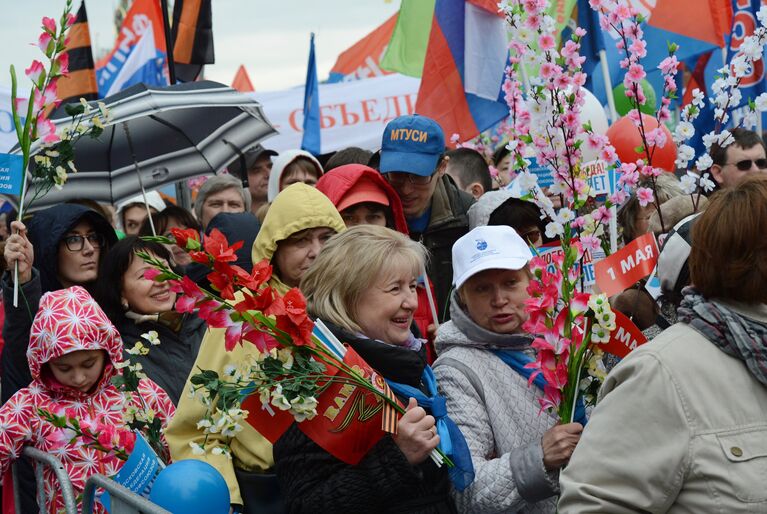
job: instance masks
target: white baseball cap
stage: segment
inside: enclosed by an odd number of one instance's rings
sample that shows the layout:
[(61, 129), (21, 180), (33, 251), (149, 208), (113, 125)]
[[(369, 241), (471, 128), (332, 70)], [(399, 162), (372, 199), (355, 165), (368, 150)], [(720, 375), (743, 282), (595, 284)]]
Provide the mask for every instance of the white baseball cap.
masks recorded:
[(526, 243), (512, 227), (504, 226), (478, 226), (456, 241), (452, 248), (453, 272), (453, 285), (459, 289), (470, 277), (482, 271), (490, 269), (500, 269), (517, 270), (522, 269), (532, 257), (532, 253)]

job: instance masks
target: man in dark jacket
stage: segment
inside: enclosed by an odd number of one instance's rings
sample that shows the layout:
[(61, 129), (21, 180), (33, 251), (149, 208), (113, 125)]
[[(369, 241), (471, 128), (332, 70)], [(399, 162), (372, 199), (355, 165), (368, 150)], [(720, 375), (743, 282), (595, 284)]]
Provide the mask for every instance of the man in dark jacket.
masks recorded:
[[(33, 318), (38, 309), (40, 298), (44, 293), (75, 285), (89, 287), (96, 279), (100, 259), (117, 240), (116, 234), (108, 221), (95, 211), (80, 205), (62, 204), (35, 213), (33, 217), (25, 227), (14, 222), (13, 227), (22, 229), (20, 233), (11, 235), (7, 241), (4, 252), (8, 268), (1, 282), (5, 320), (3, 327), (3, 336), (5, 343), (2, 354), (2, 404), (18, 391), (30, 384), (31, 378), (26, 355)], [(21, 512), (30, 513), (37, 512), (32, 468), (22, 460), (19, 468), (21, 489)], [(19, 286), (18, 307), (13, 308), (13, 269), (19, 261)]]
[(445, 148), (443, 131), (434, 120), (420, 115), (408, 115), (395, 118), (386, 126), (382, 141), (380, 169), (401, 199), (411, 238), (424, 244), (431, 254), (427, 270), (435, 292), (438, 315), (441, 321), (448, 317), (446, 306), (448, 302), (452, 278), (452, 244), (469, 231), (468, 210), (474, 200), (470, 195), (460, 190), (439, 164)]

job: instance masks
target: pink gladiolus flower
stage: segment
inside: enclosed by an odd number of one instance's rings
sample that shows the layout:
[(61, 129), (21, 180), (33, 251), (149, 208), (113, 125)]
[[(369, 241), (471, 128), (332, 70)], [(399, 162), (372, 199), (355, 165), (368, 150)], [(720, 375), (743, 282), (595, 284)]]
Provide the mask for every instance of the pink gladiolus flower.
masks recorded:
[(46, 56), (50, 56), (49, 51), (53, 49), (50, 47), (53, 40), (52, 36), (47, 32), (43, 32), (39, 37), (37, 46)]
[(644, 207), (653, 202), (654, 200), (653, 190), (649, 188), (641, 187), (636, 190), (636, 196), (640, 204), (640, 206)]
[[(214, 300), (208, 300), (203, 302), (199, 306), (199, 314), (198, 314), (200, 318), (207, 321), (213, 314), (216, 309), (222, 305)], [(220, 326), (215, 328), (221, 328)], [(223, 326), (228, 326), (227, 324)]]
[(38, 112), (43, 110), (50, 105), (58, 106), (61, 101), (57, 95), (57, 79), (52, 79), (41, 94), (39, 90), (35, 90), (35, 108)]
[(36, 128), (38, 137), (43, 139), (44, 142), (49, 143), (55, 143), (60, 140), (59, 136), (56, 134), (55, 125), (48, 119), (42, 116), (37, 119)]
[(16, 112), (20, 114), (21, 116), (25, 116), (29, 106), (29, 100), (26, 98), (15, 98), (15, 104)]
[(144, 275), (143, 275), (145, 279), (153, 281), (160, 275), (161, 275), (161, 271), (159, 269), (155, 268), (149, 268), (145, 270)]
[(58, 68), (57, 72), (61, 75), (67, 75), (69, 72), (68, 66), (69, 64), (69, 52), (64, 52), (57, 57), (56, 62)]
[(561, 402), (561, 391), (554, 387), (548, 385), (544, 387), (544, 397), (538, 400), (541, 407), (541, 412), (549, 409), (554, 410), (558, 409)]
[(76, 19), (76, 15), (72, 13), (68, 13), (66, 20), (66, 26), (69, 27), (73, 25), (75, 23)]
[(30, 66), (25, 70), (25, 74), (29, 77), (32, 82), (40, 86), (39, 82), (41, 76), (44, 71), (43, 64), (37, 60), (33, 60)]
[(175, 310), (180, 313), (190, 313), (194, 311), (197, 301), (195, 298), (188, 296), (179, 296), (175, 304)]
[(42, 17), (42, 25), (44, 30), (52, 35), (55, 35), (57, 30), (57, 26), (56, 22), (53, 18), (47, 17)]
[(242, 322), (238, 322), (230, 325), (227, 329), (225, 333), (225, 347), (226, 351), (232, 351), (238, 343), (241, 343), (242, 338), (243, 324)]

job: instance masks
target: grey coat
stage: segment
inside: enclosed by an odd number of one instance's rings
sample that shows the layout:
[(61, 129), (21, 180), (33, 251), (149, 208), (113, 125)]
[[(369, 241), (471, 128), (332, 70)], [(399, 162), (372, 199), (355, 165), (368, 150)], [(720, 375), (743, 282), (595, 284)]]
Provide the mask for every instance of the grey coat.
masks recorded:
[(492, 333), (476, 325), (459, 306), (455, 293), (451, 302), (451, 321), (440, 326), (436, 341), (439, 357), (434, 365), (434, 371), (440, 388), (447, 400), (448, 413), (464, 434), (471, 452), (476, 476), (474, 481), (465, 491), (453, 493), (459, 511), (472, 514), (521, 512), (526, 513), (555, 513), (558, 475), (544, 470), (541, 442), (543, 434), (557, 423), (555, 417), (541, 412), (537, 399), (542, 397), (542, 392), (534, 386), (528, 386), (526, 379), (503, 362), (491, 349), (512, 349), (530, 351), (530, 339), (524, 336), (511, 336)]

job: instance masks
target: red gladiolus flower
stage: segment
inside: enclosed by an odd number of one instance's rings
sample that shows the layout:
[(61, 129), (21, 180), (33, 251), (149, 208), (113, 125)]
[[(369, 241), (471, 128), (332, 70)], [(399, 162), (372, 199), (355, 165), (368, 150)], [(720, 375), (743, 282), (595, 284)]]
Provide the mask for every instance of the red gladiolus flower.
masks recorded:
[[(272, 267), (268, 260), (264, 259), (254, 265), (250, 275), (242, 269), (242, 273), (237, 272), (237, 280), (238, 284), (251, 290), (254, 291), (258, 290), (261, 286), (270, 280), (272, 275)], [(238, 266), (234, 268), (241, 270)]]
[(285, 294), (283, 299), (287, 315), (292, 322), (297, 325), (301, 325), (308, 317), (306, 311), (306, 301), (302, 294), (298, 288), (293, 288)]
[(236, 251), (242, 247), (243, 242), (241, 241), (237, 242), (230, 246), (229, 246), (225, 236), (217, 229), (213, 229), (209, 235), (204, 237), (203, 243), (205, 251), (217, 262), (233, 262), (237, 260)]
[(254, 295), (244, 290), (240, 291), (243, 293), (244, 299), (237, 303), (234, 307), (236, 311), (240, 313), (253, 310), (265, 312), (274, 300), (273, 288), (266, 287)]
[(224, 273), (213, 271), (206, 276), (215, 290), (219, 291), (220, 296), (225, 299), (230, 300), (234, 300), (234, 291), (232, 282), (229, 276)]
[[(200, 250), (199, 233), (194, 229), (171, 228), (171, 233), (175, 240), (177, 246), (189, 250)], [(192, 242), (190, 247), (190, 241)]]

